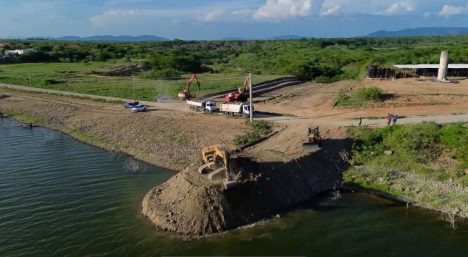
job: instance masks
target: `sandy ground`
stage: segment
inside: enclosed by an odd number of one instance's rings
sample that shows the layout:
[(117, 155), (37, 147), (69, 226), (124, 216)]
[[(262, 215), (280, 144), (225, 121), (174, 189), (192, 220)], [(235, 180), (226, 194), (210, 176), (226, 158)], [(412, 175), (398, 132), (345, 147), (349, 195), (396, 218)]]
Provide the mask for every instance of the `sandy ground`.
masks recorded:
[[(410, 79), (391, 81), (374, 81), (370, 80), (358, 81), (345, 81), (332, 84), (318, 84), (314, 83), (304, 84), (291, 88), (286, 88), (263, 95), (269, 100), (255, 104), (256, 111), (283, 115), (279, 116), (263, 115), (262, 119), (286, 124), (286, 129), (263, 143), (256, 146), (251, 150), (251, 155), (260, 160), (271, 161), (286, 161), (303, 157), (302, 144), (307, 140), (307, 127), (320, 126), (322, 135), (325, 140), (346, 138), (346, 126), (358, 126), (359, 118), (363, 118), (362, 125), (368, 125), (374, 127), (381, 127), (386, 126), (386, 117), (388, 113), (397, 114), (402, 118), (398, 123), (402, 124), (417, 123), (427, 121), (434, 121), (439, 123), (462, 122), (468, 122), (468, 80), (463, 80), (455, 84), (427, 82)], [(355, 90), (361, 87), (368, 87), (377, 86), (392, 97), (382, 103), (375, 104), (362, 108), (337, 108), (333, 106), (336, 97), (341, 90)]]
[(223, 144), (233, 147), (232, 143), (235, 136), (246, 130), (245, 121), (240, 119), (230, 119), (217, 115), (210, 115), (185, 111), (164, 110), (152, 106), (148, 112), (142, 113), (132, 113), (121, 105), (104, 103), (93, 101), (38, 93), (4, 92), (11, 97), (0, 99), (0, 111), (5, 113), (24, 114), (36, 118), (41, 124), (51, 128), (61, 130), (89, 143), (113, 151), (126, 153), (142, 160), (158, 166), (174, 170), (182, 170), (191, 164), (198, 163), (200, 159), (200, 149), (208, 145), (217, 144)]

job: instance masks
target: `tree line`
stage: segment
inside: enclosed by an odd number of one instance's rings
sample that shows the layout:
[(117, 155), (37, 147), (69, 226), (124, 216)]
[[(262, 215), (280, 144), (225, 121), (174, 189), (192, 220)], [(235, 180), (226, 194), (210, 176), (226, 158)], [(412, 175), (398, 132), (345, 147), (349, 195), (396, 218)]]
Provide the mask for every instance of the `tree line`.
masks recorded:
[(144, 67), (145, 76), (152, 77), (171, 77), (190, 72), (237, 73), (252, 72), (258, 74), (294, 75), (304, 80), (316, 80), (322, 82), (331, 82), (344, 79), (351, 79), (363, 76), (367, 67), (372, 64), (387, 66), (397, 64), (438, 63), (441, 50), (449, 50), (451, 63), (468, 63), (468, 36), (459, 36), (455, 37), (370, 38), (330, 39), (306, 39), (286, 41), (187, 41), (177, 40), (161, 42), (121, 43), (100, 43), (66, 42), (42, 40), (10, 40), (2, 50), (4, 52), (9, 49), (33, 48), (38, 51), (26, 53), (16, 58), (12, 61), (17, 63), (40, 62), (102, 62), (112, 60), (120, 60), (138, 63)]

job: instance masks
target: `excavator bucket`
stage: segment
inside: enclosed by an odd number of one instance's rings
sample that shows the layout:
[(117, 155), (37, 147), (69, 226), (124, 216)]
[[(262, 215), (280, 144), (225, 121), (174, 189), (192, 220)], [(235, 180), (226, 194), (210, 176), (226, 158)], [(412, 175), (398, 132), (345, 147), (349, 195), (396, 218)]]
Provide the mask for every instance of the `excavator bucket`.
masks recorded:
[(226, 190), (228, 190), (232, 188), (237, 186), (240, 183), (235, 180), (229, 180), (225, 179), (223, 182), (224, 188)]
[(319, 127), (315, 127), (313, 128), (309, 128), (308, 131), (308, 142), (303, 144), (303, 151), (307, 153), (312, 153), (320, 150), (321, 148), (321, 139), (319, 131)]

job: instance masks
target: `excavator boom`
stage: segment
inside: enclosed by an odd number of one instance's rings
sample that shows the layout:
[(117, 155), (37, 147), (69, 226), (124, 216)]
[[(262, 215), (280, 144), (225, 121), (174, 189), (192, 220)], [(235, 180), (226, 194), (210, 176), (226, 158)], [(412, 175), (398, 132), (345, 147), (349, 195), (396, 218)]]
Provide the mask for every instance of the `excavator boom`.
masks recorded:
[(190, 99), (195, 96), (191, 93), (190, 89), (193, 82), (194, 81), (196, 81), (198, 88), (199, 91), (200, 89), (200, 83), (196, 74), (194, 72), (191, 77), (187, 83), (184, 90), (183, 91), (178, 93), (178, 97), (184, 100)]
[(224, 103), (237, 102), (243, 102), (247, 100), (249, 96), (248, 93), (250, 79), (247, 77), (244, 82), (243, 85), (243, 87), (238, 89), (238, 91), (231, 93), (228, 94), (224, 99)]

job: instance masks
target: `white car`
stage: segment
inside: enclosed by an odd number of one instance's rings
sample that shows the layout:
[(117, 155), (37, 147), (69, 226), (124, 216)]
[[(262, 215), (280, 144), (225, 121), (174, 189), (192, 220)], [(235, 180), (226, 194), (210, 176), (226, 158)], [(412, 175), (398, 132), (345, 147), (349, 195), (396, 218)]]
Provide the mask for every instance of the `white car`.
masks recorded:
[(131, 108), (131, 112), (143, 112), (147, 110), (147, 106), (142, 104), (138, 104), (140, 105), (136, 105)]

